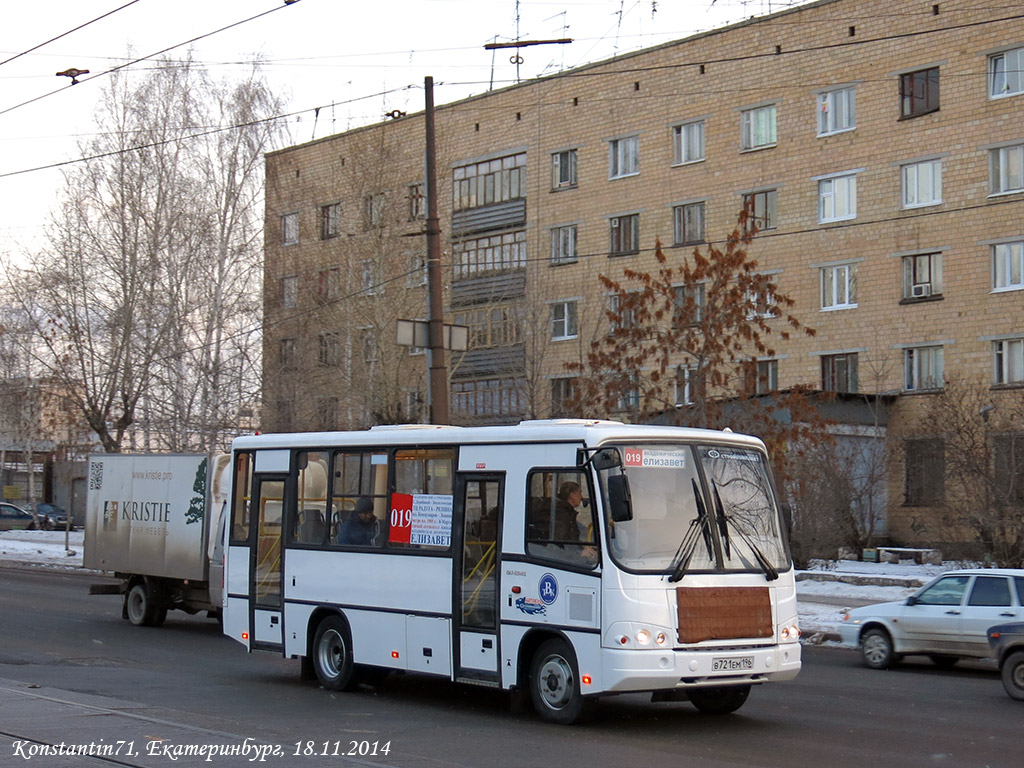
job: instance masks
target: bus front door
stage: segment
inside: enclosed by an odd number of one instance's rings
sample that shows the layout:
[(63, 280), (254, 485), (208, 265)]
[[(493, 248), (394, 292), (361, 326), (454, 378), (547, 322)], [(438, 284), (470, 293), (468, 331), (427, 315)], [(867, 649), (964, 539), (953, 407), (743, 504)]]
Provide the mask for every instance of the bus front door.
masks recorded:
[(456, 520), (459, 524), (461, 545), (456, 549), (454, 582), (455, 586), (453, 622), (456, 680), (497, 685), (499, 681), (497, 618), (498, 614), (497, 577), (499, 562), (503, 491), (503, 475), (459, 474), (456, 481)]
[(282, 614), (282, 543), (285, 478), (280, 476), (257, 475), (254, 480), (252, 497), (257, 517), (257, 534), (251, 566), (252, 582), (250, 593), (253, 597), (252, 630), (252, 647), (266, 649), (280, 649), (283, 645)]

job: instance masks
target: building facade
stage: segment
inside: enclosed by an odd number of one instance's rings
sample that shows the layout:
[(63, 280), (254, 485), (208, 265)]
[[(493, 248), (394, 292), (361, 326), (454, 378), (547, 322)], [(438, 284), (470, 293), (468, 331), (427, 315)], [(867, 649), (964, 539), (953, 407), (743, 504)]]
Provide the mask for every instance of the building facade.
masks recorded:
[[(656, 244), (673, 260), (726, 237), (746, 206), (760, 226), (749, 252), (794, 302), (793, 313), (817, 334), (776, 341), (776, 355), (756, 361), (758, 389), (800, 386), (896, 398), (891, 417), (898, 433), (951, 378), (977, 381), (994, 407), (1008, 413), (1024, 399), (1024, 20), (1013, 8), (969, 0), (824, 0), (804, 6), (440, 107), (436, 114), (447, 321), (470, 326), (470, 349), (450, 359), (451, 412), (454, 423), (503, 423), (558, 414), (574, 386), (565, 364), (581, 360), (593, 339), (606, 332), (608, 299), (596, 276), (621, 278), (624, 268), (653, 269)], [(265, 430), (327, 429), (423, 419), (427, 371), (423, 351), (394, 344), (395, 320), (425, 317), (423, 119), (420, 113), (268, 154), (264, 342)], [(887, 489), (891, 507), (916, 509), (929, 501), (911, 486), (928, 475), (915, 452)], [(910, 514), (890, 515), (888, 534), (905, 540), (915, 537)], [(686, 375), (678, 376), (677, 403), (690, 397)]]

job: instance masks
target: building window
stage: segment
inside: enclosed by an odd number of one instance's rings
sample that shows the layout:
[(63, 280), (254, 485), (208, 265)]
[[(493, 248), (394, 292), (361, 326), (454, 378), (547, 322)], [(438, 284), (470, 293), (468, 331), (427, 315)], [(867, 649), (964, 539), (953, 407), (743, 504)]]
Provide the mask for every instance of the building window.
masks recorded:
[(280, 279), (280, 303), (282, 308), (293, 308), (297, 306), (298, 280), (298, 276), (288, 276)]
[(924, 346), (905, 349), (905, 378), (904, 387), (905, 391), (938, 390), (944, 386), (944, 358), (942, 346)]
[(556, 418), (570, 415), (568, 404), (572, 402), (575, 398), (576, 390), (576, 377), (559, 377), (551, 380), (551, 417)]
[(520, 199), (526, 197), (526, 152), (457, 167), (453, 170), (454, 186), (454, 212)]
[(376, 262), (368, 259), (360, 261), (361, 291), (364, 295), (375, 295), (378, 291), (377, 269)]
[(295, 370), (297, 359), (296, 361), (297, 340), (294, 338), (284, 338), (279, 341), (279, 350), (278, 361), (281, 368), (285, 370)]
[(674, 158), (673, 162), (677, 165), (701, 161), (705, 159), (705, 124), (702, 120), (675, 126), (673, 128), (673, 148)]
[(299, 222), (298, 213), (290, 213), (282, 216), (281, 217), (282, 245), (289, 245), (297, 244), (299, 241)]
[(320, 208), (321, 220), (321, 239), (327, 239), (337, 237), (341, 232), (341, 207), (340, 203), (328, 204)]
[(705, 239), (705, 202), (702, 201), (675, 206), (673, 210), (673, 232), (675, 245), (686, 245), (702, 243)]
[(552, 153), (552, 189), (561, 189), (575, 187), (577, 183), (577, 149), (570, 149)]
[(762, 395), (778, 390), (778, 359), (766, 359), (761, 360), (750, 361), (746, 367), (746, 379), (747, 389), (751, 394)]
[(338, 428), (338, 397), (318, 397), (315, 403), (317, 418), (317, 425), (319, 430), (333, 431)]
[(776, 104), (741, 111), (741, 130), (742, 138), (741, 145), (744, 150), (758, 149), (775, 145), (777, 140), (776, 131)]
[(609, 141), (609, 179), (638, 174), (638, 136), (630, 136)]
[(550, 305), (551, 323), (551, 340), (561, 340), (575, 338), (578, 334), (577, 311), (577, 302), (573, 300), (555, 302)]
[(577, 261), (577, 225), (567, 225), (552, 229), (551, 264), (563, 264)]
[(777, 224), (777, 192), (775, 189), (743, 194), (743, 208), (749, 214), (748, 228), (752, 225), (759, 231), (774, 229)]
[(318, 363), (323, 366), (337, 367), (340, 363), (340, 352), (341, 346), (339, 333), (334, 332), (321, 332), (318, 336)]
[(942, 202), (942, 160), (936, 159), (903, 165), (901, 170), (902, 182), (902, 204), (904, 208), (920, 207), (939, 204)]
[(459, 241), (453, 244), (454, 279), (464, 279), (481, 273), (505, 271), (524, 268), (526, 264), (526, 232), (521, 230), (492, 236)]
[(616, 405), (616, 410), (622, 412), (630, 411), (639, 407), (640, 403), (640, 394), (638, 382), (636, 374), (625, 374), (620, 380), (612, 385), (617, 392)]
[(1024, 241), (1019, 242), (999, 244), (992, 246), (993, 260), (993, 282), (994, 290), (1019, 290), (1024, 288)]
[(327, 269), (319, 270), (318, 275), (317, 292), (317, 296), (320, 301), (325, 302), (336, 300), (340, 297), (341, 289), (342, 275), (340, 267), (335, 267)]
[(368, 231), (381, 228), (384, 222), (384, 213), (386, 202), (386, 197), (384, 193), (379, 193), (364, 196), (363, 201), (363, 230)]
[(469, 381), (452, 381), (451, 387), (452, 410), (458, 415), (485, 417), (490, 416), (519, 415), (523, 413), (523, 381), (513, 378), (495, 378)]
[(999, 385), (1020, 384), (1024, 383), (1024, 339), (1008, 339), (993, 342), (994, 368), (994, 384)]
[(426, 214), (426, 198), (424, 186), (423, 182), (419, 182), (408, 185), (408, 219), (412, 221), (425, 219)]
[(857, 213), (856, 204), (856, 174), (851, 174), (819, 180), (819, 223), (847, 220), (855, 218)]
[(679, 328), (699, 325), (703, 318), (706, 302), (706, 288), (704, 283), (693, 285), (680, 285), (674, 287), (674, 310), (673, 323)]
[(690, 405), (703, 398), (705, 393), (704, 382), (704, 377), (700, 376), (695, 368), (680, 365), (676, 367), (674, 387), (674, 403), (676, 407)]
[(614, 217), (610, 218), (610, 255), (616, 256), (635, 253), (639, 252), (639, 213)]
[(1020, 48), (1003, 52), (989, 57), (989, 98), (999, 98), (1024, 93), (1024, 48)]
[(942, 277), (942, 260), (941, 253), (934, 253), (908, 256), (903, 257), (903, 296), (904, 300), (922, 299), (941, 295), (943, 290)]
[(1024, 191), (1024, 143), (990, 150), (990, 186), (992, 194), (1006, 193)]
[(455, 323), (468, 327), (468, 348), (473, 349), (491, 348), (518, 344), (521, 340), (522, 314), (515, 305), (508, 304), (479, 308), (455, 314)]
[(944, 486), (945, 468), (944, 443), (941, 438), (913, 438), (904, 440), (905, 456), (905, 506), (940, 506), (944, 501)]
[(821, 277), (821, 306), (823, 310), (829, 310), (853, 308), (857, 306), (856, 289), (856, 264), (851, 264), (822, 267), (820, 271)]
[(821, 378), (823, 391), (847, 393), (854, 393), (858, 391), (858, 353), (841, 353), (830, 355), (822, 355), (821, 360)]
[(900, 89), (901, 118), (911, 118), (934, 112), (939, 110), (939, 67), (934, 67), (900, 75), (899, 85)]
[[(999, 435), (995, 437), (993, 447), (995, 469), (994, 476), (996, 491), (1004, 503), (1016, 505), (1024, 504), (1024, 434)], [(1023, 579), (1017, 578), (1018, 595), (1022, 594)]]
[(427, 262), (426, 257), (421, 253), (414, 252), (407, 254), (408, 267), (407, 276), (407, 285), (411, 288), (419, 287), (427, 285), (428, 280), (427, 271)]
[(613, 334), (620, 331), (630, 331), (636, 327), (636, 322), (634, 309), (635, 303), (638, 299), (638, 294), (626, 294), (625, 300), (618, 294), (610, 294), (608, 298), (609, 306), (608, 310), (610, 323), (609, 332)]
[(818, 135), (822, 136), (854, 129), (856, 124), (855, 103), (855, 87), (846, 87), (819, 94), (817, 99), (818, 105)]
[(365, 363), (369, 364), (377, 362), (379, 349), (376, 330), (372, 327), (360, 328), (361, 338), (361, 343), (363, 351), (363, 359)]

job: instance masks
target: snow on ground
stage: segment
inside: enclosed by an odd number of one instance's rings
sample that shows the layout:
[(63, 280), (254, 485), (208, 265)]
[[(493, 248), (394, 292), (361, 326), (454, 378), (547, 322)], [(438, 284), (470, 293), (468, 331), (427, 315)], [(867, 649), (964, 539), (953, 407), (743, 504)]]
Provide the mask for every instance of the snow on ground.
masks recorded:
[[(918, 565), (905, 561), (899, 564), (871, 563), (852, 561), (820, 561), (807, 571), (798, 571), (797, 593), (801, 629), (805, 638), (813, 642), (835, 633), (842, 620), (842, 607), (905, 599), (921, 585), (943, 572), (961, 566), (955, 562), (942, 565)], [(83, 532), (79, 530), (66, 535), (64, 531), (14, 531), (0, 532), (0, 565), (24, 564), (30, 567), (67, 570), (82, 570)]]

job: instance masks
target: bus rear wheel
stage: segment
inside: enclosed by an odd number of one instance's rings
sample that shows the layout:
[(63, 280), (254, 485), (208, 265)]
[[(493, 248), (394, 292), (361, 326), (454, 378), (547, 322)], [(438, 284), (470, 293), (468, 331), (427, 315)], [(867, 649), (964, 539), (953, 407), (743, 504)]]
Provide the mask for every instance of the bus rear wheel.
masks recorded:
[(530, 679), (530, 693), (535, 710), (542, 719), (559, 724), (572, 724), (582, 715), (584, 702), (581, 690), (576, 658), (571, 648), (564, 640), (555, 638), (542, 643), (533, 657)]
[(319, 623), (315, 636), (312, 649), (313, 668), (320, 683), (324, 688), (333, 691), (342, 691), (350, 688), (354, 680), (354, 667), (350, 634), (346, 622), (339, 616), (329, 616)]
[(703, 688), (697, 688), (689, 691), (688, 695), (691, 702), (698, 710), (706, 714), (722, 715), (731, 713), (739, 709), (747, 701), (751, 685), (738, 685)]

